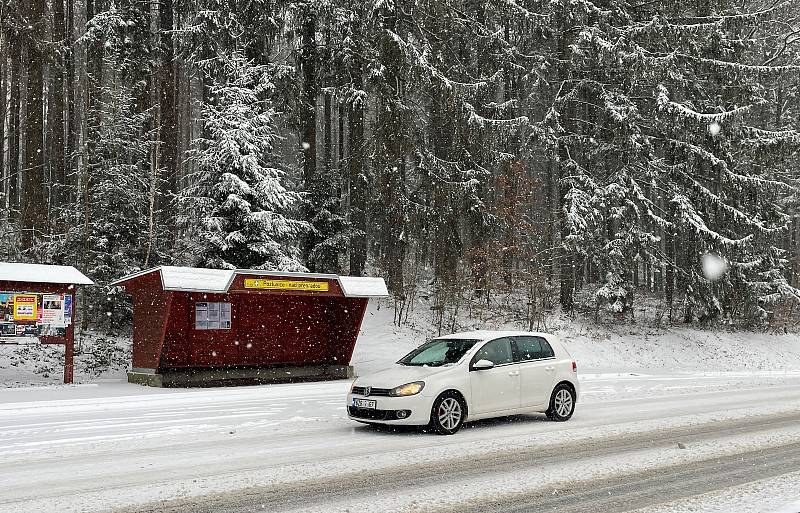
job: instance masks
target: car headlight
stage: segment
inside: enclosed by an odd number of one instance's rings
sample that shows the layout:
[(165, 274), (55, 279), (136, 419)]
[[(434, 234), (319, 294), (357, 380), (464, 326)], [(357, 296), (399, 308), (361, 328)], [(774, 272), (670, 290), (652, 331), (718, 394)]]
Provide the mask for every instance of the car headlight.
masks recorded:
[(399, 386), (394, 388), (390, 390), (390, 396), (398, 397), (415, 395), (419, 393), (424, 389), (425, 383), (421, 381), (417, 381)]
[(352, 394), (352, 390), (358, 380), (358, 378), (355, 378), (351, 384), (350, 391)]

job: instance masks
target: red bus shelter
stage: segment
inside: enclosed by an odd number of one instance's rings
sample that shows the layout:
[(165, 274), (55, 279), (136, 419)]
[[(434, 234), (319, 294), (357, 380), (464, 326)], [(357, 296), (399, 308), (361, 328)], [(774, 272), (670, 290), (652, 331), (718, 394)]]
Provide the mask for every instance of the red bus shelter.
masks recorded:
[(290, 273), (243, 269), (225, 270), (162, 266), (124, 277), (111, 284), (124, 287), (133, 298), (133, 343), (132, 368), (128, 375), (128, 381), (154, 386), (206, 386), (229, 381), (282, 382), (347, 378), (353, 376), (350, 361), (369, 298), (387, 296), (386, 286), (382, 278), (351, 277), (326, 274)]
[(75, 299), (76, 285), (93, 285), (92, 281), (72, 266), (51, 265), (2, 262), (0, 266), (0, 344), (7, 345), (40, 344), (59, 344), (65, 346), (64, 372), (64, 383), (73, 383)]

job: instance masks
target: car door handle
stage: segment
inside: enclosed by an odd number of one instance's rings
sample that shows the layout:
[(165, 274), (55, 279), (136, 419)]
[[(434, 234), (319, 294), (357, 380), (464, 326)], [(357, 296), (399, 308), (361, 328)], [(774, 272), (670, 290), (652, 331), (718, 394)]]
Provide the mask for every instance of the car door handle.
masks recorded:
[(519, 371), (509, 371), (508, 374), (510, 376), (517, 376), (519, 375)]
[(549, 371), (553, 371), (556, 369), (552, 366), (548, 366), (544, 368), (546, 369), (544, 370)]

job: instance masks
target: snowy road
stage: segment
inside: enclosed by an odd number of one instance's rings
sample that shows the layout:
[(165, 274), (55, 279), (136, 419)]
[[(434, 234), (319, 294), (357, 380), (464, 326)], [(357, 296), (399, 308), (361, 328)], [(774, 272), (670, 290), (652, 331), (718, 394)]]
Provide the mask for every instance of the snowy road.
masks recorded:
[[(566, 424), (549, 423), (540, 415), (474, 423), (452, 438), (409, 431), (398, 432), (359, 425), (344, 419), (343, 398), (349, 383), (343, 382), (195, 390), (157, 390), (122, 384), (0, 391), (0, 459), (0, 512), (75, 511), (104, 511), (132, 505), (128, 511), (392, 511), (467, 510), (492, 498), (499, 511), (512, 506), (520, 508), (544, 494), (563, 496), (601, 482), (613, 487), (622, 476), (644, 477), (697, 468), (697, 475), (709, 475), (708, 468), (723, 468), (735, 460), (759, 462), (758, 450), (776, 451), (768, 461), (771, 470), (745, 463), (737, 467), (752, 469), (725, 486), (739, 486), (752, 480), (779, 477), (798, 467), (800, 428), (800, 373), (762, 373), (662, 376), (628, 375), (586, 375), (583, 381), (583, 393), (574, 419)], [(718, 489), (724, 482), (711, 480), (691, 493), (704, 493)], [(794, 496), (780, 497), (784, 504), (800, 500), (800, 485)], [(657, 501), (684, 497), (663, 492)], [(143, 505), (167, 499), (170, 504)]]

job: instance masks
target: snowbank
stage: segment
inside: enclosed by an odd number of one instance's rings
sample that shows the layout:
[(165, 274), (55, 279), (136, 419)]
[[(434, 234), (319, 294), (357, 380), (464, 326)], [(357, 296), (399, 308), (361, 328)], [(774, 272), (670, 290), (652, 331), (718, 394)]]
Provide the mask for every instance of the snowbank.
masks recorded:
[[(800, 334), (771, 334), (762, 332), (707, 330), (689, 327), (656, 328), (639, 325), (623, 325), (597, 326), (589, 321), (563, 318), (555, 321), (549, 331), (561, 337), (583, 373), (656, 372), (723, 372), (743, 370), (777, 371), (800, 370)], [(393, 324), (394, 310), (385, 302), (372, 302), (366, 316), (353, 358), (357, 373), (365, 373), (387, 366), (424, 341), (438, 334), (426, 312), (412, 312), (407, 323), (399, 327)], [(459, 329), (526, 329), (520, 324), (463, 319)]]

